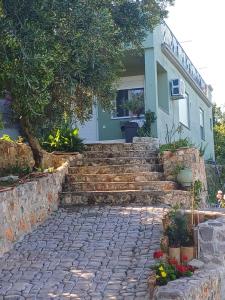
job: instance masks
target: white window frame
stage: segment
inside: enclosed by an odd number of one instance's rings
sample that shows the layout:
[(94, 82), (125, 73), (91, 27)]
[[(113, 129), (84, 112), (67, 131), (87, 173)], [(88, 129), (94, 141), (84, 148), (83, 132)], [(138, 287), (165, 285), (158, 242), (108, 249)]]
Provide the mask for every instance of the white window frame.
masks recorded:
[[(135, 76), (121, 77), (117, 85), (116, 84), (116, 88), (119, 92), (119, 90), (125, 90), (140, 89), (144, 89), (144, 94), (145, 96), (145, 91), (144, 87), (145, 83), (145, 79), (144, 75), (137, 75), (139, 76)], [(111, 119), (115, 120), (120, 119), (128, 119), (131, 117), (129, 116), (117, 117), (112, 111), (111, 115)], [(115, 112), (116, 110), (116, 98), (114, 102)], [(143, 116), (142, 114), (141, 116)]]

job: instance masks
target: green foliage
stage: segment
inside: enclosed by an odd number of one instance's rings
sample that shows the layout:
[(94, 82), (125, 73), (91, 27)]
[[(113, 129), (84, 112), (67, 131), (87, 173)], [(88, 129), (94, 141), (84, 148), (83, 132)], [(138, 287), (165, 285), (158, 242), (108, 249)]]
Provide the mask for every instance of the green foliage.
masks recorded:
[(217, 204), (216, 195), (218, 190), (224, 190), (225, 176), (225, 166), (223, 165), (217, 166), (218, 170), (218, 173), (216, 170), (216, 166), (211, 165), (213, 166), (209, 167), (211, 166), (207, 166), (206, 170), (207, 172), (207, 182), (209, 198), (209, 203), (213, 204)]
[(138, 129), (138, 135), (141, 137), (151, 137), (152, 135), (152, 124), (156, 121), (157, 117), (156, 118), (155, 112), (148, 110), (145, 114), (145, 121), (142, 127)]
[(188, 138), (183, 138), (185, 139), (180, 139), (177, 141), (175, 141), (171, 143), (160, 145), (160, 149), (159, 149), (161, 154), (165, 151), (170, 151), (174, 152), (178, 149), (184, 147), (193, 147), (193, 145)]
[(168, 227), (166, 231), (166, 235), (168, 236), (169, 242), (169, 246), (171, 247), (188, 246), (192, 246), (193, 244), (193, 236), (188, 226), (188, 220), (187, 216), (182, 213), (178, 208), (179, 207), (175, 207), (169, 212), (168, 216), (170, 221), (170, 225)]
[(184, 166), (182, 165), (177, 164), (173, 169), (171, 173), (172, 175), (177, 176), (178, 175), (180, 171), (184, 169)]
[(194, 207), (195, 209), (198, 208), (201, 200), (201, 194), (203, 187), (203, 185), (201, 181), (200, 180), (196, 180), (193, 185), (194, 202)]
[(65, 122), (61, 128), (57, 128), (50, 133), (42, 142), (42, 145), (44, 149), (50, 152), (55, 151), (76, 152), (80, 152), (84, 151), (84, 146), (83, 141), (79, 136), (79, 129), (70, 127), (68, 122)]
[(189, 277), (193, 275), (194, 269), (186, 264), (178, 264), (178, 262), (174, 259), (168, 259), (168, 261), (159, 260), (152, 268), (155, 271), (156, 275), (156, 284), (160, 286), (166, 285), (169, 282), (177, 279), (183, 277)]
[(144, 101), (144, 94), (142, 93), (143, 94), (133, 95), (133, 96), (130, 100), (125, 103), (124, 102), (123, 108), (131, 112), (132, 112), (133, 115), (137, 115), (139, 117), (143, 109)]
[(179, 139), (181, 139), (181, 135), (183, 131), (183, 127), (182, 124), (179, 124), (175, 129), (175, 124), (172, 125), (171, 129), (168, 128), (168, 124), (166, 124), (166, 134), (165, 138), (166, 144), (172, 144), (175, 139), (177, 133), (178, 135), (179, 133)]
[(4, 127), (3, 119), (2, 118), (2, 114), (0, 114), (0, 129), (1, 131)]
[(214, 103), (213, 110), (213, 121), (214, 125), (213, 129), (214, 133), (215, 153), (216, 159), (218, 164), (225, 164), (225, 112), (221, 109), (223, 108), (219, 107), (215, 104)]
[(117, 79), (123, 69), (122, 61), (125, 54), (125, 47), (129, 45), (139, 50), (148, 30), (153, 28), (167, 14), (166, 6), (173, 3), (173, 0), (147, 0), (143, 1), (121, 0), (94, 0), (90, 1), (58, 0), (2, 0), (0, 4), (0, 59), (1, 63), (0, 82), (0, 90), (5, 90), (10, 92), (13, 98), (13, 107), (16, 117), (28, 120), (34, 130), (46, 124), (49, 129), (52, 125), (60, 123), (63, 112), (73, 113), (79, 120), (84, 121), (90, 118), (94, 95), (105, 110), (111, 107), (111, 100), (115, 98), (113, 84)]
[(21, 166), (18, 164), (15, 165), (10, 167), (6, 169), (1, 169), (0, 172), (0, 176), (16, 175), (20, 177), (21, 177), (28, 174), (32, 172), (31, 168), (28, 166)]
[(15, 142), (9, 135), (5, 134), (3, 134), (3, 135), (0, 139), (1, 140), (11, 142)]

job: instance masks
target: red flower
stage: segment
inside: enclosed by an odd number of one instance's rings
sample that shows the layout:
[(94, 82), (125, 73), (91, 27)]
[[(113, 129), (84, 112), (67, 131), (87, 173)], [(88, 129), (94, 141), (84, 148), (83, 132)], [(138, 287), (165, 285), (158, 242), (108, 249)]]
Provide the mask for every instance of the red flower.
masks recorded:
[(188, 271), (188, 267), (186, 266), (181, 265), (177, 265), (176, 267), (177, 271), (181, 272), (179, 273), (184, 273)]
[(184, 255), (183, 257), (182, 255), (182, 261), (187, 261), (188, 259), (188, 257)]
[(163, 252), (160, 250), (156, 251), (155, 251), (153, 255), (154, 259), (158, 259), (163, 256)]
[(189, 265), (187, 267), (189, 271), (194, 272), (195, 270), (195, 268)]
[(168, 258), (168, 263), (171, 265), (175, 266), (179, 264), (178, 263), (176, 259), (174, 258), (170, 258), (169, 260)]

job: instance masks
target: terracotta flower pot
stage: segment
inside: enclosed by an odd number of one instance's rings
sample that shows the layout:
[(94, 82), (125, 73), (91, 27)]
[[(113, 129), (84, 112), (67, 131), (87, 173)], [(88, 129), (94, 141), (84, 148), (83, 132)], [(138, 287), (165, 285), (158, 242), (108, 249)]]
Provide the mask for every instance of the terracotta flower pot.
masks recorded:
[[(194, 246), (188, 247), (183, 247), (182, 245), (181, 250), (181, 261), (183, 262), (187, 262), (191, 261), (194, 257)], [(185, 257), (187, 259), (182, 259)]]
[(171, 247), (169, 247), (169, 258), (174, 259), (176, 259), (179, 264), (180, 262), (180, 247), (175, 248)]

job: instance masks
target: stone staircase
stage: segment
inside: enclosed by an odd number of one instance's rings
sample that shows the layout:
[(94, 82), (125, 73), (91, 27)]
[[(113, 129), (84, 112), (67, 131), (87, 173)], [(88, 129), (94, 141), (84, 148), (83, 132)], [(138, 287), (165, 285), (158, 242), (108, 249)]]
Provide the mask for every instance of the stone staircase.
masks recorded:
[(60, 197), (62, 206), (96, 204), (123, 204), (133, 203), (145, 205), (156, 204), (174, 204), (176, 199), (182, 203), (188, 195), (188, 192), (178, 190), (177, 184), (172, 181), (167, 181), (164, 179), (163, 168), (158, 156), (158, 150), (154, 144), (144, 143), (134, 143), (130, 144), (120, 143), (114, 144), (93, 144), (87, 145), (87, 150), (83, 153), (82, 158), (71, 161), (69, 171)]

